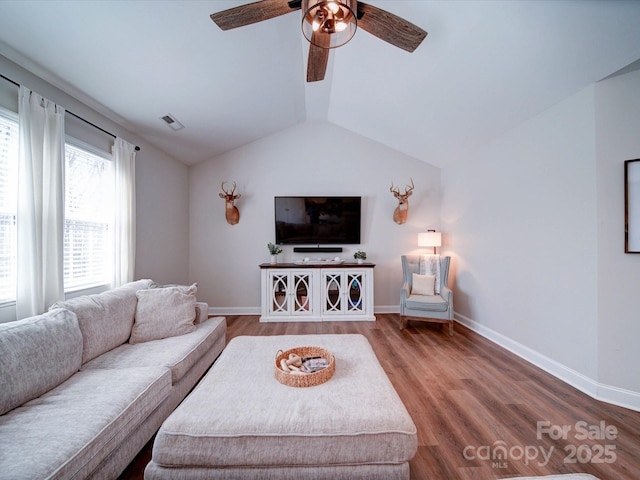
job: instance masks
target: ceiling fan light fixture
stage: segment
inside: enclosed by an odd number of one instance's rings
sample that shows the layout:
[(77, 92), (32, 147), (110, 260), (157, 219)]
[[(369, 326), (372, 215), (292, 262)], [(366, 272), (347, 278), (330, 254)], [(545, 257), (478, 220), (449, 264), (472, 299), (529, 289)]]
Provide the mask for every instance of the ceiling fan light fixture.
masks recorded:
[(357, 0), (302, 0), (302, 30), (305, 37), (312, 44), (322, 48), (336, 48), (345, 44), (354, 36), (357, 26)]

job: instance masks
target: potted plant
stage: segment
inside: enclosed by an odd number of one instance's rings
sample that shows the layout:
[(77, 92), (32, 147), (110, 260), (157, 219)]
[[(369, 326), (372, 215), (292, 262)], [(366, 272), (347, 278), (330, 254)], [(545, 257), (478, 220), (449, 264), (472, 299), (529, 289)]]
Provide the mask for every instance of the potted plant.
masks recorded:
[(267, 245), (268, 248), (271, 256), (271, 264), (276, 264), (277, 262), (277, 255), (279, 255), (283, 251), (281, 247), (270, 242)]
[(367, 257), (367, 255), (365, 251), (358, 249), (354, 254), (354, 259), (356, 259), (359, 264), (363, 263), (364, 259), (365, 261)]

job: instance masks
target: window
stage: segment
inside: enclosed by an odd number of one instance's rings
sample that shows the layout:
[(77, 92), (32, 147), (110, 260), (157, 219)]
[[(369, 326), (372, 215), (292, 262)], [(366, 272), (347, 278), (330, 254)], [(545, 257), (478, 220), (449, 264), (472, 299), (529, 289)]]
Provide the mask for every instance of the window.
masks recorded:
[(18, 162), (18, 128), (17, 115), (4, 110), (0, 110), (0, 303), (15, 301), (16, 283), (16, 255), (17, 249), (16, 232), (17, 194)]
[[(109, 155), (73, 139), (69, 139), (65, 145), (65, 220), (64, 243), (64, 283), (66, 292), (111, 283), (111, 273), (113, 197), (112, 162)], [(17, 255), (16, 224), (17, 208), (18, 160), (18, 119), (16, 114), (0, 108), (0, 303), (14, 302), (16, 297)]]
[(111, 280), (111, 240), (113, 209), (113, 172), (111, 159), (106, 155), (78, 142), (65, 144), (65, 221), (64, 244), (64, 276), (65, 292), (98, 285), (108, 284)]

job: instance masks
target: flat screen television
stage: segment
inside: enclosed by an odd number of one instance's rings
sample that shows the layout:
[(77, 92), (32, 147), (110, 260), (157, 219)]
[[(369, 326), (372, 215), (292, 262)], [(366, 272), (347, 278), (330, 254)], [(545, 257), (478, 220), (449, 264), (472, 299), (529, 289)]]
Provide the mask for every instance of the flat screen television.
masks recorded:
[(277, 244), (292, 245), (318, 245), (359, 244), (361, 236), (361, 197), (357, 196), (276, 196), (275, 201), (275, 239)]

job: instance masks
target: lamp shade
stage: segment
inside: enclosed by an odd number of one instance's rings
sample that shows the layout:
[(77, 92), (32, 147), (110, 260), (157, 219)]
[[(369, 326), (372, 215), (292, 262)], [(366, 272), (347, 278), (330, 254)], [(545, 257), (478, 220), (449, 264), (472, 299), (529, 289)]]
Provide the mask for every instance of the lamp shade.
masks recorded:
[(303, 15), (302, 22), (302, 30), (305, 37), (310, 43), (322, 48), (335, 48), (345, 44), (354, 36), (357, 26), (357, 0), (302, 0)]
[(441, 247), (441, 232), (432, 231), (428, 231), (424, 232), (418, 234), (418, 247)]

